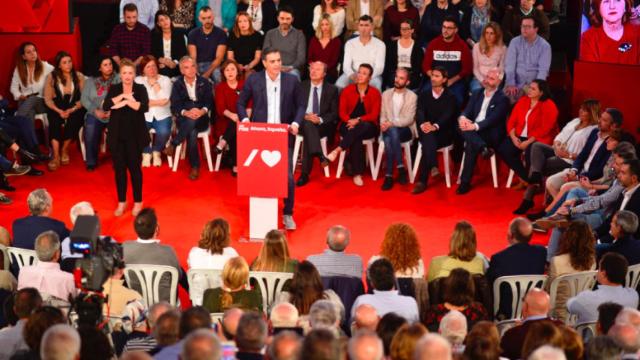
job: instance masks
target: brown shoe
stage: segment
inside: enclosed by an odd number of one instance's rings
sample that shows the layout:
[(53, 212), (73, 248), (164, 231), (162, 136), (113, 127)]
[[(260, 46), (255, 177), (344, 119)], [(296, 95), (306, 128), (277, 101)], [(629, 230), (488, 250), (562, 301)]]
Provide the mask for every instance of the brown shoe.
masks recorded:
[(70, 161), (70, 157), (69, 157), (68, 153), (63, 152), (61, 156), (60, 163), (63, 165), (69, 165)]
[(172, 156), (175, 154), (175, 146), (172, 144), (168, 144), (163, 151), (164, 154), (171, 157)]
[(189, 174), (189, 179), (192, 180), (197, 180), (199, 176), (199, 168), (192, 168)]

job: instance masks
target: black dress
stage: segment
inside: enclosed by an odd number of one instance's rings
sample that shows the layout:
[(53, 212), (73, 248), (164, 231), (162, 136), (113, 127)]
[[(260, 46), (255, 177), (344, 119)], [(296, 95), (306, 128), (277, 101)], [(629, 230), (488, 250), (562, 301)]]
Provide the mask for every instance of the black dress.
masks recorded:
[[(250, 35), (241, 35), (237, 37), (231, 31), (228, 41), (228, 50), (233, 51), (235, 60), (241, 65), (246, 66), (255, 59), (255, 50), (261, 50), (263, 43), (263, 37), (258, 31)], [(255, 71), (259, 71), (262, 69), (261, 62), (260, 62), (252, 69)]]
[(148, 95), (146, 89), (142, 84), (133, 83), (133, 96), (140, 103), (140, 107), (137, 111), (127, 106), (118, 109), (110, 110), (114, 104), (112, 98), (123, 93), (123, 84), (119, 83), (111, 86), (103, 104), (103, 110), (111, 112), (108, 127), (108, 135), (107, 144), (112, 154), (116, 185), (119, 202), (126, 202), (127, 179), (126, 174), (128, 168), (130, 174), (135, 202), (142, 202), (142, 184), (141, 155), (145, 146), (149, 145), (150, 137), (147, 129), (144, 115), (148, 110)]
[[(83, 126), (85, 110), (82, 108), (71, 113), (67, 119), (62, 119), (58, 113), (51, 109), (47, 108), (47, 116), (49, 120), (50, 139), (61, 142), (74, 139), (78, 136), (79, 130)], [(80, 100), (81, 94), (79, 83), (74, 83), (73, 92), (70, 94), (63, 94), (57, 81), (53, 84), (54, 94), (52, 100), (57, 108), (64, 110), (72, 108)]]
[[(171, 34), (171, 59), (178, 62), (183, 56), (187, 55), (187, 51), (185, 38), (181, 31), (174, 29)], [(154, 31), (151, 32), (151, 53), (157, 59), (164, 56), (164, 50), (163, 35), (161, 31)], [(173, 69), (166, 67), (159, 69), (159, 73), (166, 76), (173, 77), (180, 75), (179, 67), (177, 66)]]

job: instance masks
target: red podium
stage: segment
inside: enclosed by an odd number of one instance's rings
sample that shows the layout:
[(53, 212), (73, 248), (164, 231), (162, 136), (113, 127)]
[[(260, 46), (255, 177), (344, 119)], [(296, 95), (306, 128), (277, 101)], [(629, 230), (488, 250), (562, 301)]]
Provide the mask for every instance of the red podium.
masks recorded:
[(278, 198), (283, 198), (287, 196), (288, 156), (288, 125), (284, 124), (250, 123), (238, 123), (237, 135), (238, 195), (249, 196), (250, 207), (249, 232), (249, 238), (253, 240), (263, 240), (268, 231), (278, 228)]

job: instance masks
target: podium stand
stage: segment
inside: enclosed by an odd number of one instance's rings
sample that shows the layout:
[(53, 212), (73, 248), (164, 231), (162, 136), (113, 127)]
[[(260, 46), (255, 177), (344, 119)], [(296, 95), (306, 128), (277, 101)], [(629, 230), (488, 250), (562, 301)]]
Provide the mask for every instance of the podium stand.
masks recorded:
[(238, 123), (237, 136), (237, 173), (238, 195), (249, 196), (249, 239), (255, 241), (262, 241), (267, 232), (278, 228), (278, 199), (287, 197), (288, 163), (288, 125), (282, 124), (252, 123)]

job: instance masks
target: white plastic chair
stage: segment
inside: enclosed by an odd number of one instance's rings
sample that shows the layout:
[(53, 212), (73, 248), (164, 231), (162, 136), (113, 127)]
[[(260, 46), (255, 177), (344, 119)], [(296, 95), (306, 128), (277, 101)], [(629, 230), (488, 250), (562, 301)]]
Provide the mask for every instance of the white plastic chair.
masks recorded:
[(274, 303), (278, 296), (282, 291), (284, 284), (293, 277), (293, 273), (283, 272), (266, 272), (256, 271), (249, 274), (250, 280), (255, 280), (257, 283), (260, 290), (263, 301), (263, 311), (268, 314), (268, 311)]
[[(81, 153), (84, 162), (85, 160), (86, 162), (86, 147), (83, 134), (84, 134), (84, 126), (80, 128), (78, 136), (79, 137), (79, 141)], [(100, 146), (100, 150), (102, 153), (106, 153), (107, 132), (106, 128), (103, 132), (102, 137), (102, 141)]]
[[(595, 286), (597, 271), (584, 271), (582, 272), (562, 275), (555, 278), (550, 285), (550, 303), (555, 304), (557, 300), (558, 288), (562, 282), (569, 293), (567, 299), (575, 296), (582, 291), (590, 290)], [(571, 317), (567, 317), (565, 323), (569, 323)]]
[(11, 264), (17, 264), (19, 270), (23, 268), (24, 266), (28, 266), (37, 264), (38, 260), (35, 250), (31, 250), (27, 249), (12, 247), (8, 247), (8, 251)]
[(626, 278), (625, 286), (636, 290), (640, 281), (640, 264), (635, 264), (637, 265), (632, 265), (628, 267)]
[[(304, 137), (300, 135), (296, 135), (296, 138), (293, 151), (293, 157), (292, 157), (294, 165), (291, 172), (295, 173), (295, 169), (298, 161), (298, 157), (301, 152), (301, 146), (304, 141)], [(328, 140), (326, 136), (320, 139), (320, 143), (323, 154), (326, 157), (328, 153), (327, 150), (327, 142)], [(323, 168), (325, 177), (330, 177), (330, 173), (329, 166)]]
[(221, 276), (223, 270), (205, 269), (189, 269), (187, 273), (187, 277), (189, 285), (189, 296), (194, 306), (198, 306), (202, 305), (204, 291), (208, 289), (220, 287), (222, 283)]
[[(494, 188), (498, 188), (497, 171), (497, 161), (496, 156), (494, 153), (490, 158), (491, 169), (492, 175), (493, 184)], [(464, 152), (462, 158), (462, 159), (459, 171), (457, 183), (460, 184), (463, 167), (466, 154)]]
[(595, 336), (596, 336), (596, 322), (588, 322), (584, 323), (576, 324), (575, 328), (576, 332), (582, 337), (584, 343), (586, 344), (589, 340)]
[[(173, 160), (171, 156), (167, 156), (167, 162), (170, 169), (173, 169)], [(156, 133), (155, 128), (154, 130), (153, 128), (149, 130), (149, 132), (151, 139), (151, 144), (153, 144), (153, 137), (154, 137)], [(167, 142), (167, 146), (170, 142), (170, 141), (169, 139)]]
[[(404, 153), (404, 158), (406, 165), (406, 169), (408, 173), (410, 183), (414, 183), (413, 170), (414, 164), (412, 163), (411, 154), (411, 146), (413, 139), (402, 143), (401, 142), (401, 147)], [(381, 168), (382, 158), (385, 151), (385, 144), (382, 138), (379, 138), (378, 152), (374, 167), (375, 176), (373, 176), (373, 180), (376, 180), (379, 174), (380, 168)]]
[(500, 293), (501, 285), (506, 283), (509, 287), (512, 295), (511, 306), (511, 316), (507, 319), (517, 319), (521, 317), (522, 309), (522, 300), (526, 294), (530, 289), (535, 287), (540, 288), (544, 288), (548, 278), (546, 275), (518, 275), (514, 276), (506, 276), (500, 277), (495, 280), (493, 285), (494, 307), (494, 316), (497, 316), (501, 304)]
[(510, 170), (505, 188), (510, 188), (512, 184), (513, 178), (515, 174), (516, 173), (512, 170)]
[(8, 270), (10, 269), (10, 265), (11, 259), (9, 254), (8, 247), (4, 246), (5, 245), (0, 244), (0, 255), (3, 259), (3, 270)]
[(169, 297), (168, 301), (172, 306), (176, 306), (177, 302), (177, 289), (179, 274), (177, 269), (171, 266), (142, 264), (131, 264), (126, 265), (124, 275), (128, 285), (132, 287), (132, 275), (135, 275), (140, 285), (141, 289), (133, 289), (140, 292), (147, 306), (150, 306), (166, 299), (160, 299), (160, 282), (164, 274), (168, 273), (170, 276), (170, 282)]
[(502, 337), (506, 331), (514, 327), (518, 324), (518, 319), (512, 319), (508, 320), (500, 321), (496, 324), (500, 337)]
[[(443, 161), (445, 177), (445, 180), (447, 188), (451, 187), (450, 165), (452, 162), (451, 155), (451, 151), (453, 151), (453, 145), (449, 145), (441, 148), (436, 151), (443, 155)], [(417, 176), (422, 156), (422, 147), (421, 143), (419, 143), (417, 152), (416, 157), (414, 162), (413, 171), (411, 175), (412, 179), (412, 184)], [(423, 171), (428, 171), (431, 169), (426, 169)]]
[(48, 117), (46, 113), (42, 113), (40, 114), (36, 114), (34, 118), (34, 122), (37, 121), (41, 121), (44, 137), (45, 146), (49, 147), (49, 126)]
[[(375, 168), (374, 150), (373, 148), (374, 137), (369, 139), (362, 140), (363, 145), (366, 147), (367, 154), (366, 161), (368, 162), (371, 172), (372, 177), (374, 180), (376, 179)], [(339, 159), (338, 166), (336, 174), (336, 178), (340, 178), (344, 167), (344, 162), (346, 154), (347, 149), (345, 149), (339, 154)]]
[[(210, 143), (209, 139), (210, 131), (210, 126), (208, 126), (207, 129), (198, 133), (197, 138), (202, 140), (205, 154), (207, 161), (208, 168), (210, 172), (213, 172), (213, 163), (212, 159)], [(183, 142), (176, 147), (172, 166), (172, 171), (175, 172), (177, 171), (179, 160), (180, 160), (183, 148)]]

